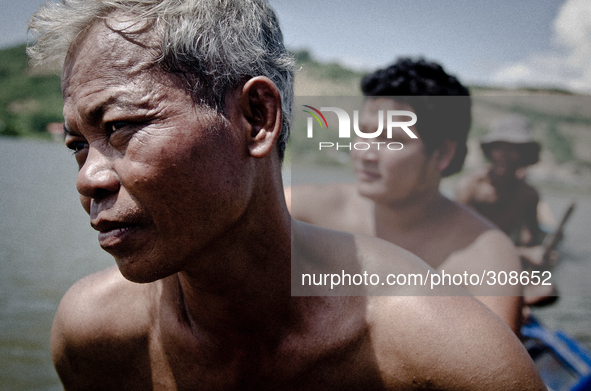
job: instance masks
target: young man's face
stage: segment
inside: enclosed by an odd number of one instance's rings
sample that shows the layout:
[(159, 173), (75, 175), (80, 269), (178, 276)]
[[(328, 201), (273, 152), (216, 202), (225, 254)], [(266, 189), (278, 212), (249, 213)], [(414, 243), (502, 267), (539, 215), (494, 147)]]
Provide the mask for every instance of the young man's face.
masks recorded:
[(135, 282), (151, 281), (173, 274), (193, 263), (197, 255), (234, 226), (244, 212), (252, 182), (247, 162), (246, 137), (212, 109), (196, 106), (180, 79), (156, 69), (152, 64), (149, 36), (139, 36), (140, 45), (109, 29), (102, 23), (98, 23), (68, 57), (62, 77), (65, 125), (67, 130), (66, 144), (73, 150), (80, 169), (77, 180), (77, 186), (84, 209), (89, 213), (92, 226), (98, 231), (100, 245), (115, 258), (123, 275)]
[[(411, 139), (401, 128), (394, 128), (391, 139), (386, 138), (386, 129), (378, 139), (357, 139), (356, 142), (369, 142), (372, 148), (365, 150), (352, 150), (352, 157), (357, 179), (357, 186), (360, 194), (378, 202), (399, 204), (411, 201), (413, 197), (438, 188), (440, 174), (436, 167), (434, 155), (425, 153), (425, 146), (421, 139)], [(368, 98), (364, 105), (359, 122), (360, 130), (367, 133), (374, 132), (379, 128), (379, 110), (385, 116), (388, 110), (404, 110), (413, 111), (412, 107), (407, 104), (395, 101), (391, 98)], [(399, 150), (389, 150), (386, 145), (394, 142), (402, 143), (403, 148)], [(370, 142), (383, 142), (378, 149), (377, 145)], [(413, 126), (411, 130), (418, 135), (417, 129)], [(387, 123), (384, 119), (384, 128)]]

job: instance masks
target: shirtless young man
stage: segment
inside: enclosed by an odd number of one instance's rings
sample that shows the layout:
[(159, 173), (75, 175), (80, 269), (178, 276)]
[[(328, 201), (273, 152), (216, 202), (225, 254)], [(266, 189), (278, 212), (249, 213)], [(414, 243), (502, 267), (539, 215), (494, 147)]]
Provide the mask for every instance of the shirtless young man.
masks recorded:
[[(460, 171), (466, 154), (466, 141), (471, 121), (470, 93), (456, 78), (447, 74), (440, 65), (422, 60), (401, 59), (394, 64), (365, 77), (362, 82), (363, 93), (367, 96), (360, 118), (359, 130), (369, 133), (378, 128), (378, 110), (406, 110), (414, 112), (418, 119), (414, 129), (417, 139), (409, 138), (402, 132), (382, 141), (399, 141), (405, 146), (399, 151), (373, 147), (364, 151), (353, 149), (351, 153), (357, 180), (356, 184), (303, 185), (286, 190), (287, 199), (291, 199), (291, 211), (294, 218), (327, 228), (374, 236), (390, 241), (417, 255), (437, 270), (450, 274), (474, 273), (482, 275), (483, 271), (520, 271), (519, 261), (511, 241), (489, 222), (467, 208), (443, 196), (439, 190), (441, 178)], [(499, 291), (492, 292), (485, 283), (486, 292), (481, 285), (467, 285), (467, 289), (501, 317), (515, 332), (519, 331), (521, 315), (520, 290), (518, 286), (498, 286)]]
[[(290, 219), (285, 203), (281, 177), (281, 159), (289, 130), (293, 64), (285, 48), (275, 16), (267, 4), (257, 0), (209, 1), (132, 1), (104, 2), (67, 0), (35, 14), (31, 24), (39, 39), (31, 54), (39, 61), (65, 58), (62, 76), (66, 141), (78, 163), (77, 189), (103, 249), (113, 255), (118, 266), (80, 280), (66, 293), (57, 312), (52, 331), (52, 356), (65, 390), (374, 390), (397, 389), (482, 390), (544, 390), (536, 369), (518, 340), (498, 318), (476, 300), (453, 289), (437, 291), (442, 296), (345, 297), (291, 296), (291, 261), (308, 270), (319, 269), (318, 265), (344, 259), (361, 268), (387, 260), (408, 271), (425, 272), (428, 267), (416, 257), (384, 241), (325, 230)], [(338, 251), (342, 245), (357, 249), (353, 252)]]

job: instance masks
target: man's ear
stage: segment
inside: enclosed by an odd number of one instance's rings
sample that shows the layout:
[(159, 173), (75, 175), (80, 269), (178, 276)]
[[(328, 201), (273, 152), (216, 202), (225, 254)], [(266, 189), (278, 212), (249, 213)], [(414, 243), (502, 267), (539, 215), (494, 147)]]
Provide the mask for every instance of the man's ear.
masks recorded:
[(249, 151), (251, 156), (259, 158), (267, 156), (270, 152), (274, 150), (276, 142), (281, 132), (282, 122), (281, 99), (278, 89), (272, 81), (266, 77), (262, 76), (258, 76), (247, 81), (242, 88), (240, 99), (240, 106), (241, 112), (248, 125), (246, 134)]
[(446, 139), (441, 147), (435, 151), (437, 160), (437, 167), (440, 172), (443, 172), (449, 165), (453, 159), (455, 155), (457, 147), (457, 142), (452, 140)]

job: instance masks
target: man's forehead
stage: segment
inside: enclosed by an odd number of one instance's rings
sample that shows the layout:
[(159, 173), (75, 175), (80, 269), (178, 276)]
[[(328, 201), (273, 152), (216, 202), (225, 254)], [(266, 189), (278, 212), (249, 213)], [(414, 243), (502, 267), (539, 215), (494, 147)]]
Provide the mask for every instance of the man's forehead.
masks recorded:
[(128, 20), (123, 20), (113, 17), (96, 21), (70, 45), (66, 58), (62, 75), (67, 76), (74, 63), (82, 59), (89, 58), (111, 61), (110, 66), (132, 66), (140, 60), (152, 62), (157, 59), (159, 53), (156, 35), (153, 30), (144, 25), (139, 25)]
[(76, 84), (85, 79), (96, 77), (118, 71), (123, 72), (130, 76), (141, 72), (152, 67), (158, 55), (154, 45), (150, 46), (144, 44), (154, 42), (150, 32), (141, 33), (128, 36), (123, 32), (113, 29), (108, 20), (97, 22), (87, 30), (84, 35), (72, 44), (65, 61), (62, 73), (62, 89), (65, 97), (67, 89), (72, 83)]

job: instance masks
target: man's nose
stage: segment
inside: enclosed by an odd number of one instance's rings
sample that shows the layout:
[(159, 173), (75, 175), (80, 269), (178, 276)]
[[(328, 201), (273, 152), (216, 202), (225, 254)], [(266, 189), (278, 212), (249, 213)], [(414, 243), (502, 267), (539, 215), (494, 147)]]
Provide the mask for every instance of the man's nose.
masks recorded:
[(93, 199), (99, 199), (107, 197), (108, 195), (117, 193), (120, 187), (119, 177), (113, 168), (113, 163), (111, 158), (96, 148), (90, 147), (85, 161), (78, 174), (76, 184), (77, 189), (81, 196)]

